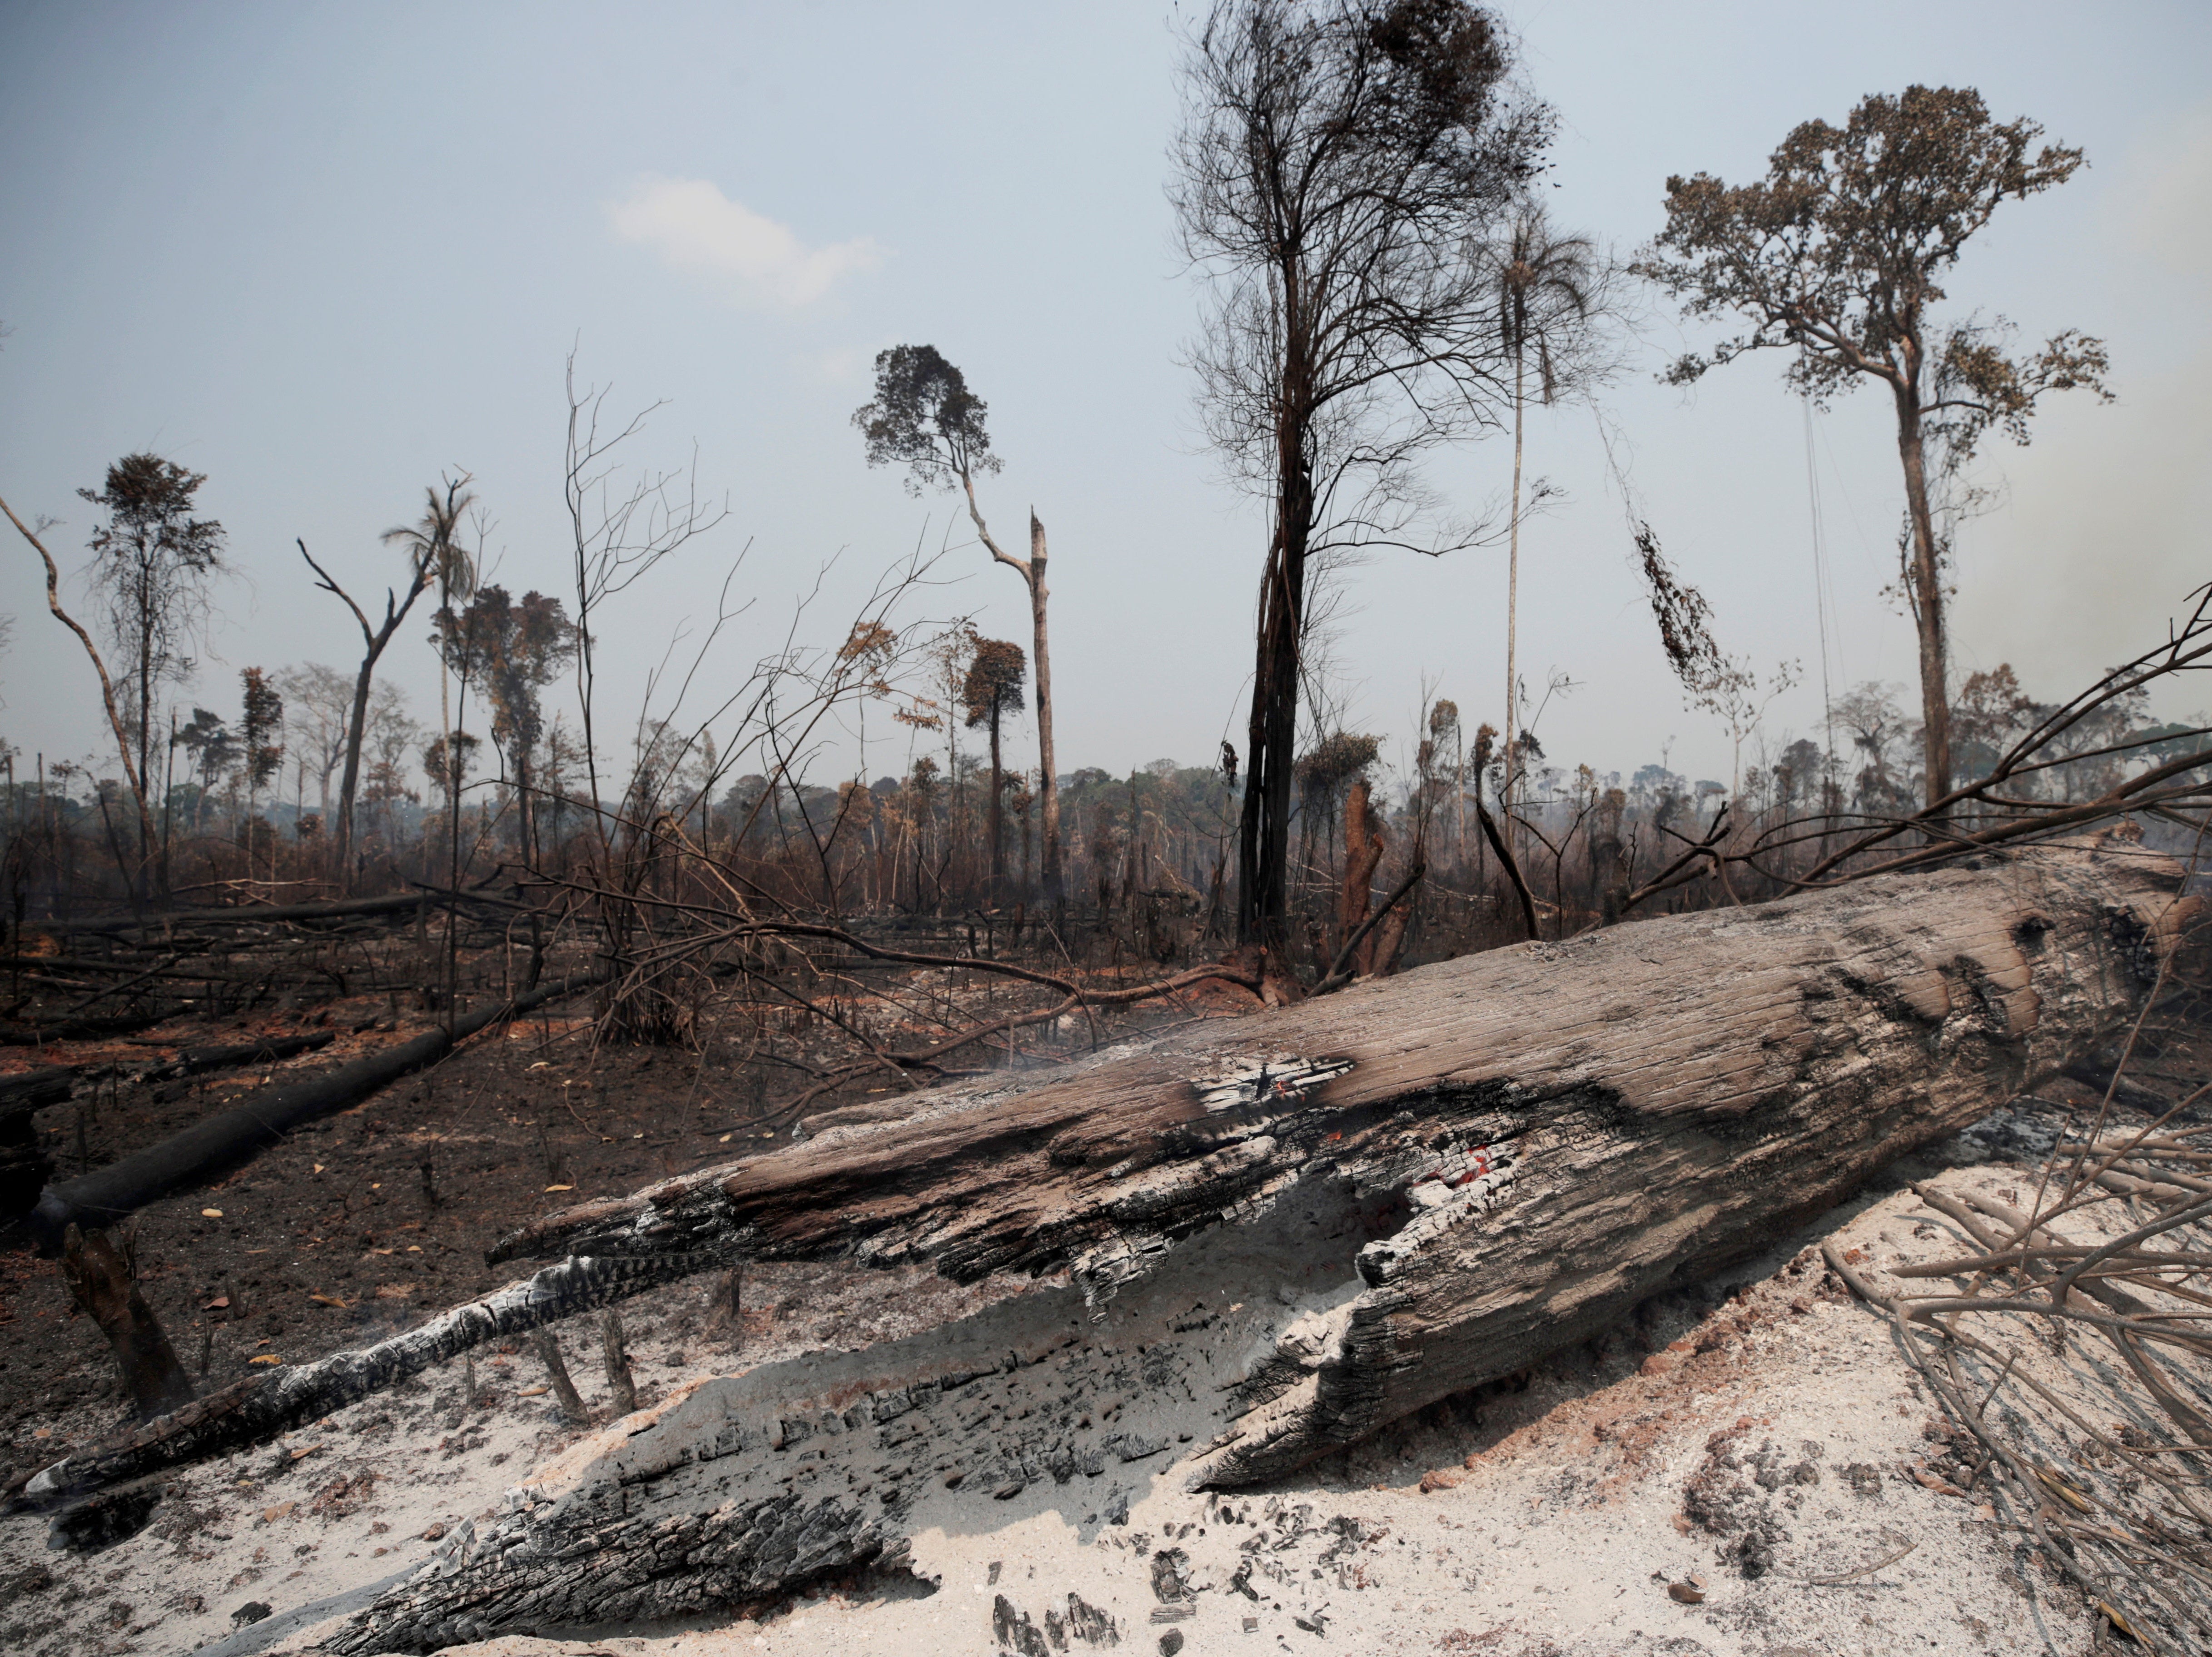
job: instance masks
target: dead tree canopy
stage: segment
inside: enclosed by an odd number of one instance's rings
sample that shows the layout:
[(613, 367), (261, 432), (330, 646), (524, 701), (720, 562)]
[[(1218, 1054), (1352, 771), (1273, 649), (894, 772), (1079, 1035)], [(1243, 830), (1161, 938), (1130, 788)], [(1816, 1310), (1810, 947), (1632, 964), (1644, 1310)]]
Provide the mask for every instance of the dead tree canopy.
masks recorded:
[[(890, 1345), (708, 1381), (546, 1476), (515, 1510), (359, 1618), (331, 1649), (414, 1650), (494, 1630), (673, 1614), (772, 1592), (810, 1575), (891, 1558), (921, 1527), (994, 1526), (1048, 1507), (1088, 1524), (1150, 1478), (1231, 1487), (1276, 1477), (1413, 1410), (1601, 1331), (1642, 1299), (1757, 1252), (1915, 1145), (1954, 1130), (2112, 1039), (2143, 1008), (2196, 910), (2178, 865), (2119, 834), (1990, 854), (1973, 865), (1462, 958), (1290, 1009), (1190, 1029), (1044, 1081), (971, 1085), (823, 1114), (797, 1147), (556, 1214), (502, 1243), (495, 1258), (565, 1254), (591, 1284), (545, 1296), (547, 1318), (739, 1259), (833, 1259), (1045, 1280), (968, 1319)], [(45, 1499), (252, 1440), (200, 1421), (165, 1448), (161, 1424), (46, 1470), (27, 1494)], [(349, 1381), (315, 1398), (306, 1371), (260, 1382), (284, 1408), (228, 1402), (239, 1429), (348, 1403), (388, 1367), (374, 1350), (315, 1365)], [(437, 1320), (439, 1357), (477, 1325), (510, 1337), (541, 1318), (520, 1284)]]
[(1285, 944), (1301, 662), (1316, 576), (1352, 548), (1401, 545), (1438, 554), (1462, 542), (1419, 521), (1412, 470), (1425, 448), (1498, 416), (1504, 343), (1478, 250), (1488, 228), (1528, 192), (1553, 128), (1550, 112), (1517, 92), (1505, 26), (1489, 12), (1459, 0), (1218, 0), (1194, 33), (1184, 65), (1185, 119), (1172, 151), (1182, 251), (1208, 283), (1208, 315), (1194, 353), (1209, 438), (1235, 477), (1270, 504), (1271, 532), (1261, 576), (1238, 852), (1237, 935), (1279, 951)]

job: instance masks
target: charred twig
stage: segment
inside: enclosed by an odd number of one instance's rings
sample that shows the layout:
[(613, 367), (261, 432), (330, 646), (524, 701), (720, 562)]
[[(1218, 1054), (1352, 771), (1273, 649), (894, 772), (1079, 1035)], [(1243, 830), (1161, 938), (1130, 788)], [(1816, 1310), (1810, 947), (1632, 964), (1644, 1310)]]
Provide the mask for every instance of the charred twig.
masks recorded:
[(588, 1425), (589, 1414), (565, 1365), (556, 1336), (551, 1329), (541, 1326), (532, 1333), (532, 1345), (547, 1371), (550, 1384), (564, 1417), (574, 1425)]
[(1479, 823), (1484, 835), (1506, 871), (1521, 907), (1528, 938), (1532, 940), (1538, 938), (1539, 931), (1534, 903), (1517, 862), (1486, 810), (1478, 797), (1474, 801)]

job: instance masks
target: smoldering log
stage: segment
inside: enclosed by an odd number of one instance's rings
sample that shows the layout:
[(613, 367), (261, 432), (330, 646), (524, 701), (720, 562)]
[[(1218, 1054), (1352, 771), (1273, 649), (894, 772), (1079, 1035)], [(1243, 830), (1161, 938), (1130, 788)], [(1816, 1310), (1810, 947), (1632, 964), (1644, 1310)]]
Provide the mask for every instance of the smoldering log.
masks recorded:
[(92, 1229), (113, 1223), (142, 1206), (239, 1164), (306, 1123), (351, 1108), (395, 1080), (441, 1059), (458, 1041), (550, 1000), (577, 992), (599, 981), (598, 974), (574, 976), (507, 1001), (500, 1001), (356, 1061), (262, 1093), (88, 1174), (46, 1187), (23, 1223), (43, 1253), (52, 1254), (70, 1223)]
[[(2115, 834), (1740, 909), (1671, 918), (1446, 962), (1284, 1011), (1200, 1025), (1052, 1076), (964, 1085), (815, 1117), (806, 1144), (550, 1217), (501, 1245), (500, 1258), (574, 1252), (596, 1271), (633, 1261), (642, 1282), (755, 1258), (927, 1266), (963, 1280), (996, 1272), (1053, 1275), (971, 1317), (890, 1345), (770, 1365), (700, 1384), (519, 1492), (513, 1513), (456, 1535), (447, 1557), (363, 1612), (328, 1648), (360, 1653), (421, 1649), (496, 1631), (673, 1614), (772, 1592), (821, 1572), (892, 1560), (921, 1527), (988, 1528), (1048, 1508), (1087, 1527), (1151, 1478), (1231, 1487), (1275, 1478), (1418, 1408), (1604, 1330), (1641, 1299), (1757, 1252), (1910, 1149), (1957, 1129), (2111, 1039), (2139, 1012), (2197, 913), (2178, 865)], [(114, 1467), (134, 1477), (180, 1459), (157, 1445)], [(68, 1462), (36, 1481), (47, 1492), (71, 1483)]]

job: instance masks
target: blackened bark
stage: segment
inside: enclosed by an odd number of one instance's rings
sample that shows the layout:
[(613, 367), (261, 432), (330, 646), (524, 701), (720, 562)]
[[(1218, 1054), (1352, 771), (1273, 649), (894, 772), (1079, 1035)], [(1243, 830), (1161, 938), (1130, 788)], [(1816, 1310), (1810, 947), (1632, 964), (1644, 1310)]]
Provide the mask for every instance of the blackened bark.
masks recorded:
[[(1260, 598), (1253, 698), (1248, 726), (1249, 764), (1239, 835), (1238, 942), (1260, 944), (1279, 964), (1287, 950), (1288, 867), (1307, 556), (1313, 526), (1314, 502), (1310, 459), (1311, 410), (1304, 394), (1310, 378), (1296, 351), (1285, 372), (1285, 396), (1279, 418), (1276, 519)], [(1286, 302), (1285, 334), (1296, 338), (1297, 306)]]
[(127, 1261), (102, 1231), (85, 1233), (74, 1224), (67, 1228), (62, 1257), (62, 1273), (77, 1305), (92, 1319), (109, 1341), (125, 1385), (142, 1420), (161, 1417), (190, 1404), (194, 1398), (191, 1383), (152, 1310), (141, 1294)]
[(442, 1059), (458, 1041), (556, 998), (576, 992), (599, 981), (599, 974), (573, 977), (507, 1002), (498, 1003), (349, 1065), (258, 1095), (248, 1103), (210, 1117), (104, 1168), (46, 1190), (26, 1223), (43, 1252), (52, 1254), (72, 1224), (106, 1225), (150, 1203), (248, 1159), (303, 1124), (351, 1108), (391, 1082)]

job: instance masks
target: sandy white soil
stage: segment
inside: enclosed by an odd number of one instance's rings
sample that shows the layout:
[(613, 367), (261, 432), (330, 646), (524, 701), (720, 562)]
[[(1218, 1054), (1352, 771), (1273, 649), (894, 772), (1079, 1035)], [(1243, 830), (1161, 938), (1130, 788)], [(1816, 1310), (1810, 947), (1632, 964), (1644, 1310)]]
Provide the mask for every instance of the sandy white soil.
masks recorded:
[[(1220, 1496), (1184, 1492), (1172, 1471), (1150, 1480), (1120, 1524), (1073, 1505), (1019, 1503), (995, 1529), (916, 1534), (911, 1569), (679, 1628), (579, 1630), (447, 1648), (473, 1657), (738, 1657), (738, 1654), (1054, 1654), (1107, 1648), (1146, 1653), (1460, 1652), (1521, 1657), (2090, 1651), (2100, 1626), (2081, 1596), (2044, 1568), (2009, 1513), (1928, 1470), (1944, 1447), (1935, 1411), (1883, 1320), (1842, 1296), (1808, 1245), (1831, 1235), (1876, 1268), (1956, 1253), (1959, 1234), (1901, 1186), (1906, 1177), (2016, 1194), (2021, 1137), (2009, 1121), (1976, 1130), (1891, 1173), (1866, 1196), (1723, 1281), (1646, 1305), (1633, 1322), (1504, 1384), (1452, 1400), (1275, 1488)], [(503, 1491), (583, 1447), (532, 1388), (544, 1378), (528, 1352), (480, 1361), (473, 1406), (459, 1363), (264, 1448), (179, 1475), (147, 1529), (96, 1554), (50, 1551), (43, 1520), (0, 1525), (0, 1648), (41, 1656), (189, 1651), (233, 1636), (234, 1613), (252, 1603), (283, 1614), (426, 1563), (447, 1530), (497, 1510)], [(677, 1285), (627, 1310), (641, 1381), (664, 1398), (692, 1380), (809, 1350), (854, 1349), (973, 1311), (998, 1290), (824, 1268), (758, 1268), (747, 1278), (752, 1312), (737, 1349), (702, 1330), (702, 1284)], [(567, 1332), (571, 1366), (593, 1404), (606, 1405), (584, 1330)], [(269, 1652), (311, 1652), (316, 1625), (258, 1640)]]

